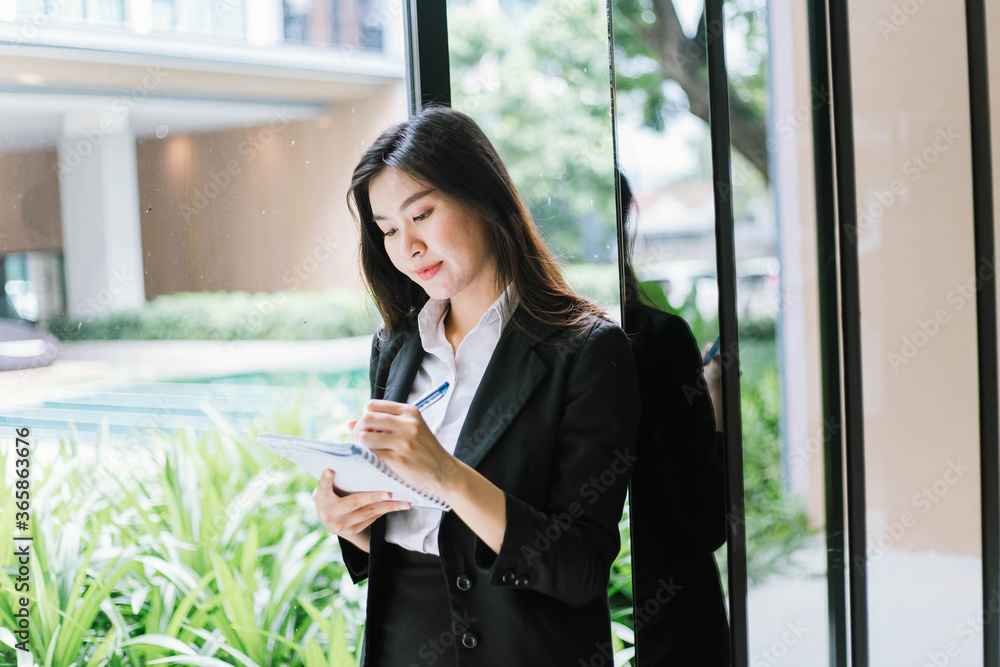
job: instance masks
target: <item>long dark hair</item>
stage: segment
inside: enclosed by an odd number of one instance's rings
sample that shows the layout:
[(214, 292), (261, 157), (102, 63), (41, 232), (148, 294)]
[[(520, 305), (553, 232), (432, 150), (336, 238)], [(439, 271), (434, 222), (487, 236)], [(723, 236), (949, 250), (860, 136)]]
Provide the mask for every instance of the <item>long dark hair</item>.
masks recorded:
[[(384, 338), (404, 328), (407, 319), (419, 311), (429, 298), (424, 289), (394, 267), (385, 250), (383, 234), (374, 222), (369, 195), (371, 182), (389, 166), (481, 214), (485, 220), (489, 244), (497, 265), (496, 292), (502, 291), (513, 280), (519, 303), (518, 311), (538, 322), (557, 325), (578, 333), (585, 331), (592, 317), (609, 319), (599, 306), (573, 293), (564, 281), (552, 253), (546, 247), (495, 148), (474, 120), (465, 114), (444, 106), (432, 105), (381, 133), (356, 165), (346, 200), (360, 228), (360, 260), (366, 285), (385, 323)], [(509, 323), (531, 336), (531, 331), (512, 317)]]
[(618, 180), (620, 199), (620, 208), (619, 215), (623, 223), (624, 246), (622, 254), (623, 276), (623, 282), (625, 297), (624, 311), (626, 316), (640, 307), (644, 303), (653, 304), (654, 300), (640, 283), (634, 268), (633, 259), (634, 244), (636, 235), (635, 218), (638, 213), (638, 207), (629, 180), (619, 165), (616, 165), (615, 173)]

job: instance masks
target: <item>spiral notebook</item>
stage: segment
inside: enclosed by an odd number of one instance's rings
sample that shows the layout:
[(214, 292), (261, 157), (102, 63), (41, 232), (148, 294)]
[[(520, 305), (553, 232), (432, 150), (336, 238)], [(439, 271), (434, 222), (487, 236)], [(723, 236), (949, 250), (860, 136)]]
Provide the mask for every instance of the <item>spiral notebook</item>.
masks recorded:
[(441, 498), (410, 484), (395, 473), (371, 450), (353, 443), (332, 443), (292, 436), (270, 433), (261, 433), (256, 441), (303, 468), (318, 479), (327, 467), (336, 472), (334, 483), (338, 489), (348, 493), (371, 491), (391, 491), (393, 501), (409, 501), (413, 507), (450, 511), (450, 506)]

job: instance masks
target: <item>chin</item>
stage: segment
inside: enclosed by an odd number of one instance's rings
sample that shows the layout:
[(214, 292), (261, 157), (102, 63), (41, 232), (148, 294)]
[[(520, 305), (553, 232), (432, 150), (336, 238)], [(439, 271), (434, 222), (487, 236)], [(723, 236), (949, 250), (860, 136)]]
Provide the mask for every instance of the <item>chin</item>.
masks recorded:
[(436, 286), (420, 285), (429, 298), (437, 300), (446, 300), (451, 297), (451, 293), (448, 291)]

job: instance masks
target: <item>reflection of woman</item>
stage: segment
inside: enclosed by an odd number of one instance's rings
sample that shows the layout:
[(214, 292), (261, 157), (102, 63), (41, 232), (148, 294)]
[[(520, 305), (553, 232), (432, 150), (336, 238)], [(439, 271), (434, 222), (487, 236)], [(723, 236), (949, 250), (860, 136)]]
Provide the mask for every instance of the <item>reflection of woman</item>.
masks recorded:
[[(353, 428), (357, 441), (373, 450), (408, 481), (442, 496), (453, 508), (449, 513), (407, 508), (376, 493), (336, 494), (333, 475), (322, 479), (313, 495), (324, 527), (338, 536), (353, 581), (370, 580), (362, 663), (368, 667), (464, 664), (482, 666), (612, 664), (607, 587), (611, 565), (620, 551), (619, 527), (640, 412), (635, 369), (625, 332), (566, 287), (493, 146), (470, 117), (446, 108), (430, 108), (383, 132), (356, 166), (350, 192), (361, 229), (361, 259), (364, 276), (385, 323), (373, 339), (371, 365), (372, 400)], [(409, 403), (446, 380), (453, 384), (444, 398), (421, 414)]]
[[(626, 227), (625, 291), (626, 295), (625, 322), (637, 364), (642, 402), (642, 417), (637, 436), (638, 458), (630, 488), (630, 523), (637, 667), (672, 665), (726, 666), (730, 664), (728, 625), (720, 576), (712, 553), (726, 541), (725, 500), (721, 434), (716, 434), (716, 420), (709, 392), (718, 377), (717, 361), (709, 365), (714, 377), (706, 387), (701, 356), (689, 326), (679, 317), (641, 303), (639, 286), (630, 262), (631, 238)], [(623, 212), (630, 212), (634, 201), (627, 180), (619, 173)]]

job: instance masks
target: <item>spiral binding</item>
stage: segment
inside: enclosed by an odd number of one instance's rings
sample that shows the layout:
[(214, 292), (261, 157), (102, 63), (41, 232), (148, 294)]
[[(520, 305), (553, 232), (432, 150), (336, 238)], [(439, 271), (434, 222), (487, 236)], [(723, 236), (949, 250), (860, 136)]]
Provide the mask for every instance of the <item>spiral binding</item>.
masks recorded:
[(394, 472), (376, 455), (369, 449), (354, 445), (355, 451), (361, 454), (364, 459), (392, 479), (413, 493), (425, 499), (439, 507), (450, 509), (449, 505), (437, 497), (432, 494), (412, 485)]

